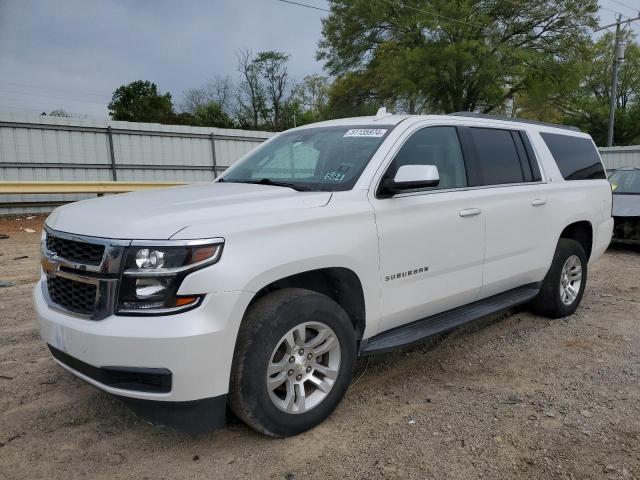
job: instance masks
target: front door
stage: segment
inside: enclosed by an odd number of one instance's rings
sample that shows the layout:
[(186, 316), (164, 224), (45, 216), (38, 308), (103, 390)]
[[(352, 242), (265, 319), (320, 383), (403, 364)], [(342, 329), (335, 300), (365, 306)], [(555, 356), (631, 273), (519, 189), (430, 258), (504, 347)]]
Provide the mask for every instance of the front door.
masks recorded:
[(378, 229), (381, 273), (381, 322), (379, 332), (474, 301), (477, 297), (482, 285), (485, 225), (485, 217), (475, 204), (476, 191), (468, 189), (466, 167), (456, 128), (451, 126), (433, 126), (414, 129), (408, 134), (383, 176), (393, 178), (399, 166), (421, 164), (438, 166), (440, 180), (439, 186), (395, 195), (391, 198), (371, 197)]

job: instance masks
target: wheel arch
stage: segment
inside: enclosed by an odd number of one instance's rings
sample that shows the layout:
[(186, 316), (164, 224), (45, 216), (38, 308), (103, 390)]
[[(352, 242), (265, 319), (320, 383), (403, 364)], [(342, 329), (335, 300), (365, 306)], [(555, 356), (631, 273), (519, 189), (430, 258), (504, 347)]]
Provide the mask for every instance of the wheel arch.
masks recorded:
[(327, 296), (335, 301), (345, 310), (353, 325), (357, 340), (361, 340), (366, 326), (366, 312), (364, 290), (359, 277), (353, 270), (343, 267), (327, 267), (297, 273), (278, 279), (259, 289), (251, 300), (247, 308), (248, 309), (258, 300), (271, 292), (287, 288), (301, 288), (313, 291)]
[(593, 247), (594, 234), (592, 223), (586, 220), (580, 220), (572, 223), (566, 226), (561, 233), (559, 238), (571, 239), (576, 241), (581, 244), (585, 252), (588, 261), (590, 259)]

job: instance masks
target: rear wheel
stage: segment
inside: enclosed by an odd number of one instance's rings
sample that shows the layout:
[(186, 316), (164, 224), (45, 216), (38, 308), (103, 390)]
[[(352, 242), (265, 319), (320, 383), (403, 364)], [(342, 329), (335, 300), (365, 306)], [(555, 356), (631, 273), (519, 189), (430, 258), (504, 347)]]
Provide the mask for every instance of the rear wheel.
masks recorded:
[(254, 429), (271, 436), (288, 436), (300, 433), (313, 427), (330, 415), (342, 398), (349, 385), (355, 364), (356, 344), (353, 327), (345, 311), (332, 299), (312, 291), (291, 288), (276, 291), (258, 300), (247, 312), (237, 339), (230, 386), (229, 406), (237, 416)]
[(565, 317), (574, 313), (581, 301), (586, 284), (587, 276), (587, 259), (583, 247), (575, 240), (560, 238), (552, 264), (543, 282), (540, 292), (531, 304), (532, 310), (539, 314), (553, 318)]

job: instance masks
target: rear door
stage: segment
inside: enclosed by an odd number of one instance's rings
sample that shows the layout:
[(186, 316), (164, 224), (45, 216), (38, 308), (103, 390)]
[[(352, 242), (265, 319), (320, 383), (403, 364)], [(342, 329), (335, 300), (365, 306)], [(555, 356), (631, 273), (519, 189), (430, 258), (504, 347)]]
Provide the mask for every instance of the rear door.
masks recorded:
[(374, 208), (379, 240), (381, 275), (381, 331), (414, 321), (474, 301), (478, 296), (482, 282), (482, 266), (484, 251), (485, 218), (477, 208), (476, 198), (478, 192), (468, 189), (467, 170), (457, 128), (452, 126), (422, 126), (418, 125), (406, 133), (390, 156), (392, 160), (377, 183), (388, 177), (393, 177), (400, 165), (437, 165), (440, 176), (440, 186), (398, 194), (391, 198), (381, 198), (377, 195), (371, 195), (370, 200)]
[(470, 153), (469, 170), (470, 184), (478, 189), (477, 204), (484, 214), (486, 221), (485, 253), (482, 291), (479, 298), (484, 298), (526, 284), (542, 280), (548, 267), (547, 256), (549, 249), (548, 243), (552, 237), (548, 231), (548, 210), (553, 207), (546, 195), (538, 164), (525, 131), (505, 128), (466, 127), (461, 130), (464, 141)]

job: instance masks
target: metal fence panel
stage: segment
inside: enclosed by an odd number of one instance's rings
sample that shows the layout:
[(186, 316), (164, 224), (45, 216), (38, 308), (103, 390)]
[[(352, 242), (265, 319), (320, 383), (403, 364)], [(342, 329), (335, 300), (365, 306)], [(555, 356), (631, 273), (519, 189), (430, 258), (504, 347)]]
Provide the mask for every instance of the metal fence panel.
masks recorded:
[(636, 145), (637, 146), (613, 147), (603, 147), (599, 149), (605, 167), (608, 171), (627, 166), (640, 166), (640, 146)]
[[(171, 181), (188, 182), (214, 180), (214, 161), (219, 173), (274, 134), (269, 132), (167, 125), (10, 114), (0, 114), (0, 180), (46, 181), (63, 180), (72, 181), (113, 180), (112, 154), (109, 139), (110, 126), (117, 180), (125, 181)], [(53, 204), (87, 198), (92, 195), (0, 195), (0, 214), (50, 211)], [(607, 171), (626, 166), (640, 166), (640, 146), (599, 148)]]
[[(0, 114), (0, 180), (48, 181), (61, 180), (78, 181), (113, 180), (111, 142), (117, 179), (124, 181), (161, 181), (200, 182), (214, 179), (214, 157), (218, 174), (275, 133), (268, 132), (138, 123), (10, 114)], [(50, 211), (53, 204), (87, 198), (92, 195), (0, 195), (0, 214)]]

